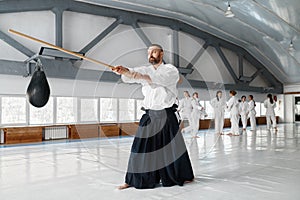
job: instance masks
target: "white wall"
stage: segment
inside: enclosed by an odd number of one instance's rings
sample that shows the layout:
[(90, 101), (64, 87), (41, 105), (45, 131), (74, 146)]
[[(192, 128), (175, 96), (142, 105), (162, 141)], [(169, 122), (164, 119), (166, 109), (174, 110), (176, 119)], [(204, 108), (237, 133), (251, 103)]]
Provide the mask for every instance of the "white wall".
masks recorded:
[(285, 99), (284, 103), (285, 111), (284, 115), (285, 117), (285, 122), (289, 123), (293, 123), (294, 121), (294, 95), (284, 95), (284, 101)]
[(300, 96), (300, 89), (300, 84), (286, 84), (288, 85), (284, 85), (284, 93), (299, 93), (299, 94), (286, 94), (284, 95), (285, 101), (285, 120), (287, 123), (291, 123), (295, 122), (295, 109), (294, 111), (295, 98), (296, 96)]
[(300, 83), (296, 84), (288, 84), (284, 85), (284, 93), (288, 93), (295, 92), (300, 93)]

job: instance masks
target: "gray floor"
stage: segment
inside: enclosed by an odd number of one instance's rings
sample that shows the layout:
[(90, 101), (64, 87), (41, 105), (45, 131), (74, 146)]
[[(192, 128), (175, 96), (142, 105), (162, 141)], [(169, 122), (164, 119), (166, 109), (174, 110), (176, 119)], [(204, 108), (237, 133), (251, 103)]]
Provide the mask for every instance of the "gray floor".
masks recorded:
[(190, 135), (185, 135), (186, 144), (189, 151), (196, 179), (193, 183), (186, 184), (182, 187), (176, 186), (168, 188), (160, 187), (148, 190), (139, 190), (132, 188), (121, 191), (116, 190), (116, 186), (123, 183), (127, 162), (132, 141), (131, 137), (99, 140), (89, 140), (78, 142), (59, 142), (35, 145), (17, 146), (4, 147), (0, 148), (0, 198), (10, 200), (25, 199), (36, 200), (47, 199), (51, 200), (62, 199), (82, 200), (99, 199), (173, 199), (177, 200), (182, 199), (220, 199), (224, 200), (267, 199), (300, 199), (300, 125), (286, 124), (280, 126), (277, 134), (265, 130), (265, 126), (261, 126), (255, 134), (249, 131), (238, 137), (216, 136), (212, 131), (200, 132), (200, 139), (191, 139)]

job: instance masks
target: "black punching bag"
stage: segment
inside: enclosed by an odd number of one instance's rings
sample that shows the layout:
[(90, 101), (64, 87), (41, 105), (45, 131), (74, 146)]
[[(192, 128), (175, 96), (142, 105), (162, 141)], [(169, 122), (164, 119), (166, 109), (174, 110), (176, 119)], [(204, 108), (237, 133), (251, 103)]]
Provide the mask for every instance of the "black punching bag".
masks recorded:
[(43, 70), (42, 71), (40, 66), (37, 66), (35, 71), (33, 74), (30, 82), (26, 92), (27, 98), (31, 105), (32, 105), (39, 108), (45, 106), (47, 103), (49, 99), (50, 93), (50, 88), (45, 74)]

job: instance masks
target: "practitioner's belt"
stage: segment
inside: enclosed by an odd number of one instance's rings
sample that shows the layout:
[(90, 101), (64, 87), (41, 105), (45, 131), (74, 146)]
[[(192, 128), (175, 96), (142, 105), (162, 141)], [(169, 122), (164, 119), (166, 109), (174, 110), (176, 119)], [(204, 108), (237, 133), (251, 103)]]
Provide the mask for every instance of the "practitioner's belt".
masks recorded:
[(173, 103), (172, 107), (166, 108), (162, 110), (156, 110), (146, 109), (143, 107), (140, 109), (146, 112), (148, 115), (149, 111), (154, 112), (160, 112), (164, 110), (168, 112), (177, 112), (178, 105), (174, 104)]

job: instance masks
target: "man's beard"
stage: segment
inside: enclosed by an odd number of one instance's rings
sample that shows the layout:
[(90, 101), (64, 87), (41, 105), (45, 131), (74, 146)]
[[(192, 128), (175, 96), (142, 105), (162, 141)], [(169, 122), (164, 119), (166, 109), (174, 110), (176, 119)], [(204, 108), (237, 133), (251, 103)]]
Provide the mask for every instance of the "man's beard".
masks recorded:
[(158, 58), (150, 57), (149, 59), (149, 63), (152, 63), (150, 64), (155, 65), (159, 63), (160, 62), (160, 58)]

